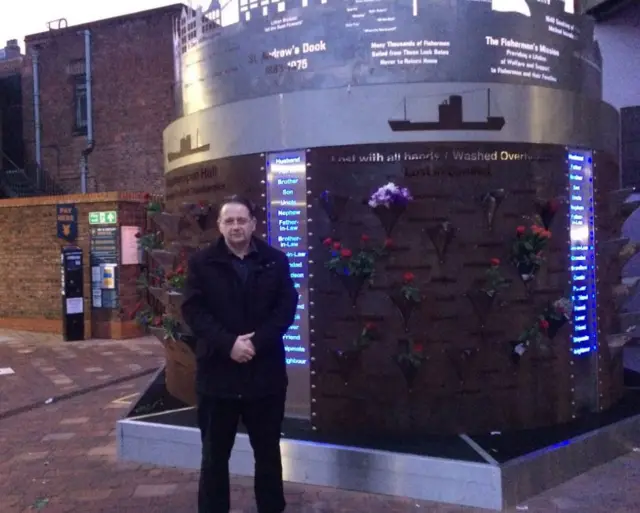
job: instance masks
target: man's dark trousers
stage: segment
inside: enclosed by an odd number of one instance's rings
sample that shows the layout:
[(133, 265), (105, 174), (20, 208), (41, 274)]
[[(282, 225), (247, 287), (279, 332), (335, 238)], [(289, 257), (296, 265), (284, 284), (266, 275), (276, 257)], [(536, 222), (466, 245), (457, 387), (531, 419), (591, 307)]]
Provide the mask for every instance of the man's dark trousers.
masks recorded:
[(240, 419), (246, 428), (255, 457), (255, 478), (254, 487), (258, 513), (281, 513), (285, 510), (280, 449), (281, 426), (284, 416), (286, 392), (278, 394), (248, 399), (223, 398), (201, 394), (198, 399), (198, 419), (202, 440), (202, 458), (199, 488), (199, 513), (228, 513), (230, 509), (229, 459)]

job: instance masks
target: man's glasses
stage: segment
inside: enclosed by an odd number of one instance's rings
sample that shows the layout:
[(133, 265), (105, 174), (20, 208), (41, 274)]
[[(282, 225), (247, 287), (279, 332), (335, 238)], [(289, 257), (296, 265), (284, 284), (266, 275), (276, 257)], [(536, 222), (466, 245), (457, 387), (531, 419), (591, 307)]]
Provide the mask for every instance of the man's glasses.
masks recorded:
[(246, 218), (225, 218), (221, 220), (221, 224), (228, 227), (233, 226), (235, 223), (239, 226), (245, 226), (250, 223), (250, 219)]

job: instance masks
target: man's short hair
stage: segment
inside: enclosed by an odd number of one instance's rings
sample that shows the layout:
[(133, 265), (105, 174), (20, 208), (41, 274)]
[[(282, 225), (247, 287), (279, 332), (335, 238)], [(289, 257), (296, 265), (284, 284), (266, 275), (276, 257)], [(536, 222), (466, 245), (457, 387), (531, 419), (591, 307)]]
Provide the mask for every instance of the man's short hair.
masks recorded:
[(255, 213), (256, 209), (254, 204), (249, 200), (241, 196), (237, 195), (233, 195), (223, 199), (219, 206), (218, 217), (219, 217), (224, 206), (231, 204), (238, 204), (246, 207), (249, 213), (252, 218), (256, 217)]

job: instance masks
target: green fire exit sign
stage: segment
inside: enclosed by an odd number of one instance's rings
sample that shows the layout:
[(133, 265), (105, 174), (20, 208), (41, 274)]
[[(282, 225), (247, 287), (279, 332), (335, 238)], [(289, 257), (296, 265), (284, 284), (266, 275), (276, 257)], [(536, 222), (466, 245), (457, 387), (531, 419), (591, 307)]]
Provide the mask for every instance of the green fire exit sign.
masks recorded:
[(110, 225), (117, 224), (117, 211), (104, 211), (102, 212), (89, 212), (89, 225)]

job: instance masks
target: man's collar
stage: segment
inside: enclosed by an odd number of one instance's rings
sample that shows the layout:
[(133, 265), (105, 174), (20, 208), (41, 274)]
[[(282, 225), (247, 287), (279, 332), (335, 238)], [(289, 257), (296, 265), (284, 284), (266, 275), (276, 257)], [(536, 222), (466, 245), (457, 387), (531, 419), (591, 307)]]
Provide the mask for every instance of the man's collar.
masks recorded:
[[(243, 258), (246, 257), (253, 255), (257, 255), (258, 252), (254, 241), (253, 236), (249, 244), (247, 252), (244, 256)], [(239, 258), (237, 254), (233, 252), (233, 251), (225, 242), (224, 245), (226, 251), (230, 256)]]
[[(217, 241), (210, 245), (207, 251), (207, 255), (210, 260), (221, 261), (229, 261), (231, 255), (233, 254), (228, 247), (222, 236)], [(253, 236), (250, 245), (250, 254), (256, 254), (262, 259), (268, 259), (270, 255), (269, 251), (270, 247), (267, 243), (254, 237)]]

